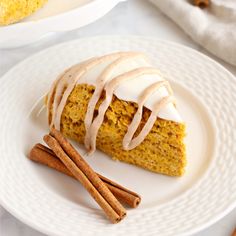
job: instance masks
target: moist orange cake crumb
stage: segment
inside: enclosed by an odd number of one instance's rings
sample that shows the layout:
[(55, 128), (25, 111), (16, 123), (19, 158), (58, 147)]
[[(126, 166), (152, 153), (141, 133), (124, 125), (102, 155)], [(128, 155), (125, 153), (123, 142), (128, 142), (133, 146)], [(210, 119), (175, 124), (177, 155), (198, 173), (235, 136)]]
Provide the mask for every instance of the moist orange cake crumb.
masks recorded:
[[(179, 176), (183, 175), (186, 163), (185, 148), (183, 141), (185, 134), (185, 126), (183, 123), (179, 123), (158, 118), (157, 119), (151, 131), (140, 145), (133, 149), (128, 151), (122, 150), (122, 140), (132, 119), (137, 108), (137, 104), (130, 102), (120, 100), (114, 96), (112, 102), (105, 114), (105, 118), (103, 123), (99, 130), (97, 138), (97, 148), (114, 158), (113, 159), (122, 161), (142, 167), (152, 171), (172, 176)], [(61, 121), (61, 130), (63, 134), (81, 143), (84, 142), (85, 131), (84, 120), (88, 103), (94, 91), (94, 86), (84, 85), (77, 85), (68, 98), (67, 103), (63, 111)], [(142, 126), (150, 115), (150, 110), (144, 109), (142, 122)], [(96, 108), (96, 113), (98, 108), (99, 102)], [(138, 132), (139, 132), (141, 127), (139, 127)]]

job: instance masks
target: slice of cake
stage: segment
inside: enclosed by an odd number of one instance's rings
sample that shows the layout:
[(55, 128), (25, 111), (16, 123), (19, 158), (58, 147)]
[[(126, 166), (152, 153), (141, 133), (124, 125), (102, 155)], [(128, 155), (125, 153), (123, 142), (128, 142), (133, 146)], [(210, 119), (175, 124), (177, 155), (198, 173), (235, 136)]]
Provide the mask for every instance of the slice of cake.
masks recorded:
[(59, 76), (53, 84), (47, 98), (48, 118), (50, 126), (60, 130), (64, 135), (84, 144), (90, 154), (94, 152), (97, 148), (109, 155), (114, 159), (137, 165), (152, 171), (172, 176), (181, 176), (184, 172), (186, 161), (184, 138), (185, 134), (185, 126), (176, 108), (175, 101), (172, 90), (168, 82), (161, 75), (159, 71), (151, 66), (147, 59), (142, 53), (130, 52), (120, 52), (90, 59), (68, 69)]
[(32, 14), (44, 5), (47, 1), (48, 0), (0, 0), (0, 26), (7, 25), (17, 22)]

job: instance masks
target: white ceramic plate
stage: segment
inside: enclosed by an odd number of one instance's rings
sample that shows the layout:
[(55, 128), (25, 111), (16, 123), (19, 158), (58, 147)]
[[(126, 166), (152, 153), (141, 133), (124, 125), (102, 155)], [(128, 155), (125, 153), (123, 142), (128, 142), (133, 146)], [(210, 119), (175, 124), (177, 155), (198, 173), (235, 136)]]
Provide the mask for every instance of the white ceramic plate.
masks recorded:
[[(0, 123), (1, 130), (0, 135), (0, 203), (10, 212), (24, 222), (37, 229), (49, 235), (170, 235), (184, 235), (196, 232), (211, 224), (222, 217), (236, 205), (236, 147), (235, 143), (236, 135), (236, 85), (235, 78), (221, 66), (207, 57), (191, 49), (175, 44), (157, 40), (153, 38), (123, 37), (101, 37), (78, 40), (58, 45), (43, 51), (27, 59), (16, 66), (0, 79), (1, 84), (0, 103), (1, 110)], [(128, 216), (121, 223), (114, 225), (109, 223), (102, 212), (78, 182), (52, 170), (29, 161), (26, 156), (32, 146), (37, 142), (42, 141), (42, 137), (48, 130), (45, 111), (36, 116), (42, 104), (42, 97), (48, 90), (52, 82), (61, 71), (73, 64), (90, 57), (121, 50), (136, 50), (146, 52), (154, 63), (170, 80), (176, 95), (178, 107), (183, 117), (186, 121), (188, 134), (186, 139), (188, 162), (186, 174), (180, 178), (169, 177), (153, 173), (128, 164), (113, 161), (104, 154), (97, 151), (92, 158), (85, 158), (95, 170), (139, 193), (142, 197), (142, 203), (138, 209), (128, 210)], [(81, 153), (85, 151), (82, 147), (78, 147)]]
[(0, 48), (9, 48), (22, 46), (33, 42), (42, 38), (42, 37), (51, 33), (59, 32), (63, 32), (79, 28), (95, 21), (107, 13), (120, 2), (126, 0), (49, 0), (46, 4), (32, 15), (17, 23), (8, 26), (0, 27)]

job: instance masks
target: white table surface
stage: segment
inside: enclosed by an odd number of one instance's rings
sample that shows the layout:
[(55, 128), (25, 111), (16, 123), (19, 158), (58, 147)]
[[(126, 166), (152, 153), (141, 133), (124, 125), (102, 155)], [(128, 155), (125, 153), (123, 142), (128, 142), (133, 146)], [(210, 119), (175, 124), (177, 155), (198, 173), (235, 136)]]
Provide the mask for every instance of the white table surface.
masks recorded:
[[(180, 43), (196, 49), (213, 58), (222, 64), (236, 76), (236, 67), (230, 65), (215, 57), (208, 53), (202, 48), (195, 43), (176, 25), (159, 11), (159, 10), (146, 0), (129, 0), (129, 1), (121, 3), (114, 9), (104, 17), (93, 24), (71, 32), (53, 35), (29, 46), (15, 49), (4, 50), (0, 50), (0, 77), (14, 65), (36, 52), (55, 44), (78, 38), (98, 35), (121, 34), (126, 35), (131, 34), (138, 35), (153, 36), (160, 39), (163, 39)], [(0, 236), (44, 236), (44, 235), (22, 223), (0, 207)], [(194, 235), (195, 236), (230, 236), (233, 230), (236, 226), (236, 208), (235, 210), (207, 229)]]

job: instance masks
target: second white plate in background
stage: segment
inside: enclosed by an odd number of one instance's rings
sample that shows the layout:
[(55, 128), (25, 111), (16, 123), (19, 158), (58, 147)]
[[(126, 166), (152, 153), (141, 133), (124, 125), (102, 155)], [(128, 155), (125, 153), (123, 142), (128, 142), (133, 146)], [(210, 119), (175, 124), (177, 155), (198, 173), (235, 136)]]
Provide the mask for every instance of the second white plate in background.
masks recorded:
[(71, 30), (76, 29), (89, 24), (97, 20), (103, 16), (119, 3), (127, 0), (48, 0), (48, 2), (40, 9), (36, 12), (30, 16), (19, 22), (11, 25), (5, 26), (0, 26), (0, 48), (12, 48), (21, 46), (26, 45), (38, 40), (47, 35), (51, 33), (59, 32), (63, 32)]

